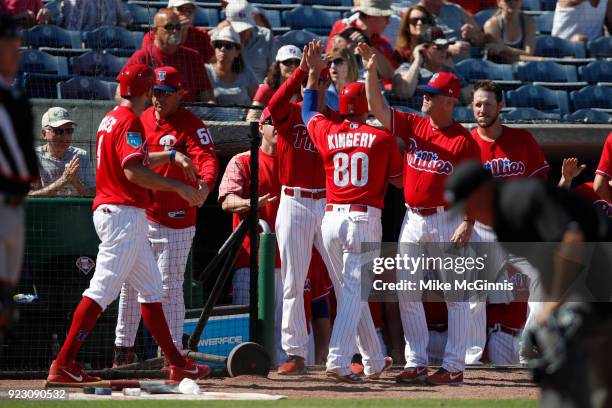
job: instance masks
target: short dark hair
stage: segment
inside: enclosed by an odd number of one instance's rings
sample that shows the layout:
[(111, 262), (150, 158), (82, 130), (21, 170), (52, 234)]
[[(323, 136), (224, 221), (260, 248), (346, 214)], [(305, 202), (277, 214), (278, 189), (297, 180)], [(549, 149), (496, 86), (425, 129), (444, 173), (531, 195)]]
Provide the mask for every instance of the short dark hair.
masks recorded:
[(489, 92), (493, 92), (495, 95), (496, 101), (499, 103), (503, 101), (503, 95), (502, 88), (496, 82), (489, 80), (479, 80), (475, 82), (472, 93), (472, 98), (476, 91), (483, 90)]

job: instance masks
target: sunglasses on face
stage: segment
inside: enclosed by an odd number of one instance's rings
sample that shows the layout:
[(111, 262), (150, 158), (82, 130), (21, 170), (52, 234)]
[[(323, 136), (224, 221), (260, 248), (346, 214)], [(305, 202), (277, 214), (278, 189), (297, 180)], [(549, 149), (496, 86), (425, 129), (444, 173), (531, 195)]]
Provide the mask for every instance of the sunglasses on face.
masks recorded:
[(164, 26), (160, 26), (166, 31), (180, 31), (181, 27), (181, 24), (167, 24)]
[(327, 62), (328, 67), (331, 67), (332, 64), (336, 66), (339, 66), (344, 64), (344, 59), (342, 58), (337, 58)]
[(73, 134), (75, 129), (73, 128), (56, 128), (58, 129), (53, 128), (49, 128), (53, 133), (60, 136), (65, 134), (69, 135)]
[(290, 60), (281, 61), (281, 65), (282, 64), (287, 67), (292, 66), (296, 67), (300, 65), (300, 60), (298, 59), (288, 59)]
[(409, 24), (415, 26), (416, 26), (419, 21), (423, 24), (430, 25), (431, 25), (431, 22), (425, 17), (412, 17), (410, 18), (409, 19)]
[(217, 49), (222, 49), (231, 50), (239, 47), (237, 46), (239, 45), (230, 42), (218, 41), (217, 41), (213, 43), (213, 46)]
[(177, 11), (183, 14), (194, 14), (195, 12), (195, 7), (187, 6), (182, 6), (177, 8)]

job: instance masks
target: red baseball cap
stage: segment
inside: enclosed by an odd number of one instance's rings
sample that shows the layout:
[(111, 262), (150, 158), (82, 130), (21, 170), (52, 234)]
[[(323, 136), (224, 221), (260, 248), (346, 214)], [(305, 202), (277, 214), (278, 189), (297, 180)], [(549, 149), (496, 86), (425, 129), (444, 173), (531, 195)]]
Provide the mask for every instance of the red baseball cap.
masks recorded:
[(181, 75), (179, 71), (175, 68), (170, 66), (158, 67), (160, 68), (155, 69), (155, 82), (154, 89), (159, 90), (171, 92), (175, 92), (181, 89)]
[(427, 85), (417, 86), (417, 88), (432, 94), (443, 95), (451, 97), (459, 98), (461, 90), (460, 82), (457, 76), (448, 72), (438, 72), (432, 76)]
[(263, 111), (260, 117), (259, 124), (262, 125), (272, 125), (271, 113), (270, 112), (267, 106)]

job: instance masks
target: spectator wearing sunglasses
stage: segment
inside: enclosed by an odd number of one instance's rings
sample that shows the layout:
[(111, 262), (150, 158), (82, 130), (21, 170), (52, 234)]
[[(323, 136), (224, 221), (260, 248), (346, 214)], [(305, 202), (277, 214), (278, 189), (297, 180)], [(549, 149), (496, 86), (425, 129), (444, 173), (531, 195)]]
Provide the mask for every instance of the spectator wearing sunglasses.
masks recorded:
[[(181, 45), (181, 25), (179, 17), (172, 9), (164, 8), (159, 10), (155, 16), (153, 29), (154, 37), (153, 46), (142, 48), (134, 53), (127, 62), (125, 67), (138, 63), (147, 65), (152, 67), (171, 66), (177, 69), (183, 76), (184, 102), (208, 102), (214, 99), (212, 88), (205, 68), (205, 64), (200, 53), (192, 49)], [(120, 98), (118, 86), (116, 98)]]
[(405, 14), (402, 20), (396, 44), (396, 51), (397, 59), (402, 62), (410, 62), (413, 58), (413, 50), (418, 44), (419, 37), (423, 34), (426, 29), (434, 26), (434, 16), (424, 7), (418, 4), (409, 8)]
[[(197, 9), (196, 3), (192, 0), (169, 0), (168, 7), (177, 13), (181, 26), (181, 40), (180, 45), (193, 49), (199, 52), (205, 63), (209, 63), (214, 54), (214, 51), (211, 42), (210, 36), (207, 30), (198, 27), (194, 27), (194, 22)], [(150, 31), (143, 36), (142, 48), (146, 48), (151, 47), (151, 42), (155, 37), (154, 31)]]
[[(280, 47), (276, 55), (275, 62), (270, 65), (267, 76), (264, 81), (259, 87), (253, 99), (252, 106), (266, 106), (276, 91), (292, 74), (299, 65), (302, 57), (302, 51), (297, 47), (293, 45), (286, 45)], [(247, 117), (247, 121), (258, 121), (262, 113), (261, 109), (251, 109)], [(294, 98), (294, 102), (302, 98), (296, 94)]]
[(349, 83), (358, 81), (359, 77), (359, 68), (354, 54), (345, 48), (333, 48), (326, 58), (330, 76), (332, 82), (329, 86), (326, 93), (326, 103), (328, 107), (335, 111), (339, 111), (339, 104), (338, 96), (343, 87)]
[(417, 40), (417, 45), (413, 50), (411, 63), (404, 63), (397, 69), (393, 79), (393, 91), (395, 95), (404, 98), (409, 98), (413, 96), (418, 84), (426, 84), (436, 72), (451, 72), (456, 74), (454, 70), (454, 65), (452, 61), (449, 57), (449, 46), (454, 43), (444, 38), (444, 34), (440, 28), (436, 27), (430, 27), (423, 30)]
[(229, 25), (213, 33), (212, 42), (215, 49), (215, 56), (216, 62), (205, 66), (214, 89), (214, 96), (217, 103), (224, 105), (236, 104), (239, 105), (250, 105), (252, 98), (257, 90), (258, 82), (253, 72), (250, 67), (246, 66), (241, 51), (240, 37)]
[(71, 145), (76, 123), (70, 119), (69, 111), (60, 107), (52, 107), (43, 115), (41, 134), (46, 143), (35, 148), (39, 163), (40, 179), (33, 184), (29, 195), (34, 196), (91, 196), (95, 191), (95, 177), (90, 159), (86, 151), (80, 148)]

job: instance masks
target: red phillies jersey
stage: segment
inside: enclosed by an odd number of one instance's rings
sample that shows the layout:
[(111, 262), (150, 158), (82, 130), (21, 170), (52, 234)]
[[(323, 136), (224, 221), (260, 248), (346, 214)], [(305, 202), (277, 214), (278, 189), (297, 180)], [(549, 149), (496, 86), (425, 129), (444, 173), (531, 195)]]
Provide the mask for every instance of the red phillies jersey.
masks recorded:
[(475, 128), (471, 131), (471, 135), (479, 146), (480, 150), (480, 158), (485, 168), (491, 171), (494, 177), (498, 177), (505, 180), (530, 177), (541, 177), (546, 179), (550, 167), (541, 149), (534, 138), (528, 131), (520, 129), (502, 126), (502, 134), (496, 141), (489, 141), (482, 138), (478, 133), (477, 128)]
[(527, 317), (527, 302), (514, 302), (507, 304), (487, 304), (486, 308), (487, 320), (487, 326), (491, 327), (498, 323), (514, 329), (519, 329), (523, 328)]
[(589, 182), (578, 185), (573, 190), (585, 198), (590, 202), (597, 208), (601, 209), (608, 217), (612, 217), (612, 203), (607, 201), (596, 194), (593, 188), (593, 182)]
[[(219, 188), (219, 204), (223, 202), (229, 194), (234, 194), (242, 198), (250, 198), (250, 184), (251, 170), (250, 163), (251, 159), (250, 152), (246, 151), (235, 156), (228, 163)], [(259, 168), (258, 181), (259, 197), (269, 193), (280, 198), (281, 186), (278, 180), (278, 172), (277, 157), (268, 155), (259, 149)], [(275, 229), (275, 221), (280, 200), (277, 200), (259, 209), (259, 218), (267, 222), (273, 233)], [(235, 269), (249, 266), (250, 238), (247, 234), (235, 264)], [(247, 218), (248, 213), (233, 213), (233, 228), (236, 229), (240, 221)], [(277, 248), (275, 267), (280, 269), (280, 255)]]
[(612, 131), (608, 136), (605, 142), (602, 153), (600, 161), (595, 174), (599, 174), (609, 179), (612, 179)]
[(480, 153), (478, 147), (469, 133), (462, 125), (456, 123), (444, 129), (433, 129), (429, 119), (415, 114), (409, 114), (391, 109), (391, 135), (402, 138), (406, 144), (407, 148), (404, 172), (404, 193), (407, 206), (418, 208), (426, 208), (446, 205), (443, 195), (446, 178), (453, 173), (457, 165), (463, 161), (471, 159), (480, 160)]
[(384, 196), (386, 191), (388, 178), (396, 177), (402, 174), (402, 158), (395, 138), (386, 131), (363, 123), (351, 122), (347, 120), (341, 121), (331, 121), (321, 114), (317, 114), (312, 117), (307, 125), (308, 131), (323, 159), (326, 176), (326, 194), (327, 202), (333, 204), (363, 204), (380, 208), (384, 208)]
[[(201, 28), (191, 26), (188, 28), (187, 37), (182, 45), (183, 46), (194, 50), (200, 53), (200, 55), (205, 63), (208, 63), (214, 54), (214, 49), (212, 45), (210, 37), (207, 31)], [(155, 39), (155, 35), (153, 31), (149, 31), (144, 35), (141, 48), (145, 50), (150, 47), (155, 47), (151, 42)]]
[[(214, 188), (218, 173), (218, 161), (215, 153), (213, 140), (205, 124), (196, 116), (186, 109), (180, 107), (177, 112), (171, 116), (157, 120), (154, 107), (150, 107), (140, 116), (144, 127), (148, 147), (150, 152), (157, 152), (174, 149), (188, 156), (193, 162), (197, 169), (200, 176), (206, 183), (211, 192)], [(147, 217), (157, 223), (172, 228), (185, 228), (195, 225), (196, 219), (196, 208), (191, 206), (177, 194), (173, 192), (153, 190), (153, 204), (147, 208)], [(175, 179), (198, 188), (198, 183), (187, 180), (183, 173), (182, 169), (174, 164), (168, 163), (157, 167), (152, 170), (163, 176)]]
[[(291, 102), (291, 98), (299, 89), (302, 83), (307, 78), (307, 74), (298, 67), (289, 79), (278, 89), (269, 102), (268, 106), (277, 134), (277, 150), (279, 159), (283, 165), (279, 167), (279, 176), (281, 185), (311, 189), (325, 189), (325, 176), (322, 159), (314, 145), (311, 141), (302, 119), (301, 110), (301, 103)], [(327, 115), (331, 118), (339, 118), (337, 112), (328, 110)]]
[(99, 126), (96, 141), (96, 193), (93, 203), (93, 211), (101, 204), (110, 204), (131, 206), (139, 208), (147, 208), (151, 202), (151, 195), (148, 190), (133, 183), (128, 180), (123, 170), (126, 163), (131, 160), (140, 160), (146, 167), (149, 161), (143, 125), (140, 120), (130, 108), (125, 106), (117, 106), (104, 117)]
[(138, 63), (156, 67), (166, 66), (170, 66), (174, 67), (181, 72), (183, 88), (185, 93), (181, 99), (185, 102), (192, 102), (199, 101), (200, 95), (203, 91), (210, 90), (211, 86), (202, 58), (198, 52), (192, 49), (183, 46), (179, 46), (175, 54), (164, 54), (157, 47), (153, 46), (148, 48), (137, 50), (130, 58), (123, 69), (133, 64)]

